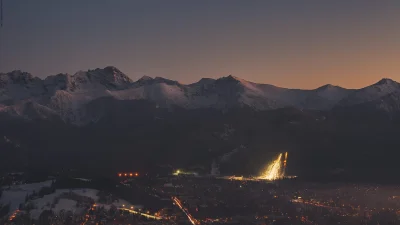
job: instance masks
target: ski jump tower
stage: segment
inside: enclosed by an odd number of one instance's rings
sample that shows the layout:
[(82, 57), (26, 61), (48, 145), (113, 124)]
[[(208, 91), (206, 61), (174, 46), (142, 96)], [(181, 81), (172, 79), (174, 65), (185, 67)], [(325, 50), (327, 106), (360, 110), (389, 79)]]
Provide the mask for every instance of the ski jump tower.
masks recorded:
[(219, 167), (215, 160), (213, 160), (211, 167), (211, 175), (214, 176), (219, 176), (220, 174)]

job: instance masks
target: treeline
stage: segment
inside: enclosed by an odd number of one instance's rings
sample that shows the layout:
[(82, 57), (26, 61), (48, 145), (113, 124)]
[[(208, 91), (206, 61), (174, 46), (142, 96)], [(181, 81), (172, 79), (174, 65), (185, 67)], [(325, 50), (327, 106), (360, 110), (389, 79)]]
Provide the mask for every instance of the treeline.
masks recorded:
[(9, 203), (5, 205), (0, 205), (0, 218), (1, 218), (7, 215), (10, 211), (10, 209), (11, 203)]
[(66, 189), (85, 188), (96, 189), (102, 191), (106, 191), (110, 192), (115, 190), (117, 182), (111, 179), (105, 178), (101, 178), (93, 179), (89, 181), (79, 180), (81, 179), (74, 178), (67, 176), (58, 176), (54, 184), (56, 189)]

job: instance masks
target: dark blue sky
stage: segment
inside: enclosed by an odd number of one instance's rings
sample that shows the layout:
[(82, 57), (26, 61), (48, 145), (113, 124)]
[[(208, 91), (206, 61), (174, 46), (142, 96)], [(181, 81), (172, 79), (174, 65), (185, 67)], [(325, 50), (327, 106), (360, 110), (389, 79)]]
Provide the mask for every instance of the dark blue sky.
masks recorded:
[(329, 82), (347, 87), (360, 87), (386, 77), (400, 81), (400, 1), (351, 0), (335, 1), (307, 0), (303, 1), (229, 0), (77, 0), (60, 1), (53, 0), (4, 0), (4, 25), (1, 31), (1, 51), (0, 71), (9, 71), (19, 69), (30, 72), (36, 76), (41, 77), (62, 72), (73, 73), (77, 71), (114, 65), (135, 80), (143, 75), (164, 77), (187, 83), (195, 82), (202, 77), (219, 77), (231, 74), (248, 80), (288, 87), (313, 88)]

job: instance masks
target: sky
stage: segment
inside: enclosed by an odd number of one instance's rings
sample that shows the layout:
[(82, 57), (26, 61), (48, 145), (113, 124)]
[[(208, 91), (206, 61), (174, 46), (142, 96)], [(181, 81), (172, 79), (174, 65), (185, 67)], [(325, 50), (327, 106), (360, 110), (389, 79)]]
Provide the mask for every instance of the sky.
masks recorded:
[(0, 71), (7, 72), (17, 69), (29, 72), (41, 78), (58, 73), (74, 73), (78, 71), (105, 67), (111, 65), (116, 67), (135, 80), (145, 75), (153, 77), (159, 76), (175, 80), (185, 84), (195, 82), (204, 77), (216, 78), (231, 75), (255, 82), (273, 84), (281, 87), (311, 89), (328, 83), (348, 88), (359, 88), (376, 82), (384, 77), (400, 81), (400, 0), (354, 0), (332, 1), (310, 0), (281, 0), (277, 1), (255, 0), (90, 0), (37, 0), (3, 0), (4, 20), (0, 33)]

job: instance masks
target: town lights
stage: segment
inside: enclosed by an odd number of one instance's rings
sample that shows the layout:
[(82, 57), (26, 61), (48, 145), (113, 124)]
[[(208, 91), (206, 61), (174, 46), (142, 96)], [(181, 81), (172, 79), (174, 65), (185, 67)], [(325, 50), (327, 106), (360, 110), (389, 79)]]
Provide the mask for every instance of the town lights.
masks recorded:
[(138, 177), (139, 175), (139, 173), (138, 172), (134, 173), (132, 172), (128, 172), (130, 173), (118, 173), (118, 177), (124, 177), (122, 176), (127, 177), (132, 177), (134, 176)]
[(182, 171), (178, 169), (179, 170), (177, 170), (172, 174), (176, 176), (183, 173), (182, 172)]

